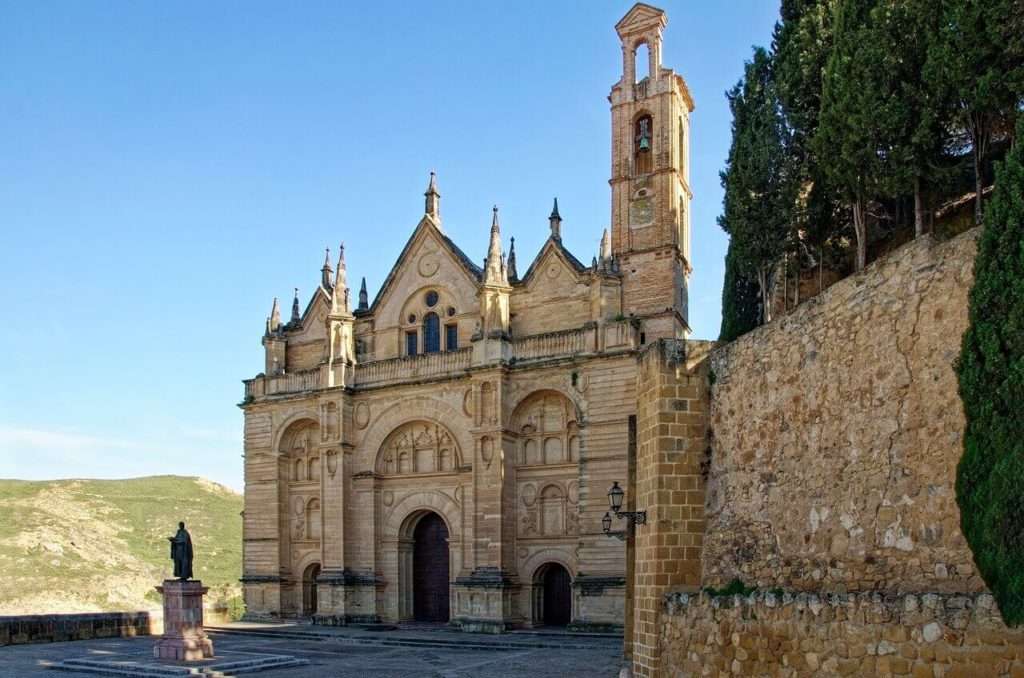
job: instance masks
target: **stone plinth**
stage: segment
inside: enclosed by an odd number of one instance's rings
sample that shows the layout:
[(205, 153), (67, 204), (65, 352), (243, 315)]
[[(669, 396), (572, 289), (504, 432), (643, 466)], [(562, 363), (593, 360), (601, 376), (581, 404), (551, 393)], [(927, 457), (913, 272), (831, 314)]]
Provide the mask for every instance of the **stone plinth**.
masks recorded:
[(156, 587), (163, 597), (164, 633), (154, 648), (154, 658), (189, 661), (213, 657), (213, 644), (203, 630), (203, 596), (209, 590), (199, 581), (165, 580), (163, 586)]

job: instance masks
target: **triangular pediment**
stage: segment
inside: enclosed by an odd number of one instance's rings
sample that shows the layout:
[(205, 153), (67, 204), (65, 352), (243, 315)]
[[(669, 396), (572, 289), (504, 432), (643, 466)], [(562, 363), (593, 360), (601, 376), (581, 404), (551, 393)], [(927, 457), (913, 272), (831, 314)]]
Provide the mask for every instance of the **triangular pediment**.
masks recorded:
[(413, 232), (367, 311), (361, 312), (357, 315), (374, 315), (390, 301), (400, 290), (403, 295), (410, 287), (429, 284), (433, 281), (448, 278), (447, 272), (454, 271), (465, 285), (477, 288), (482, 277), (482, 270), (440, 230), (431, 218), (424, 217)]
[(652, 27), (658, 27), (663, 28), (667, 22), (667, 16), (663, 10), (644, 3), (636, 3), (615, 26), (616, 30), (620, 37), (645, 30)]
[(324, 322), (331, 307), (331, 301), (330, 292), (321, 285), (316, 289), (302, 314), (298, 323), (294, 325), (290, 322), (285, 326), (285, 331), (297, 341), (301, 342), (325, 336)]
[(517, 282), (516, 286), (531, 289), (540, 275), (552, 278), (563, 276), (571, 277), (572, 281), (579, 281), (588, 269), (562, 245), (560, 240), (549, 238), (539, 252), (523, 276)]

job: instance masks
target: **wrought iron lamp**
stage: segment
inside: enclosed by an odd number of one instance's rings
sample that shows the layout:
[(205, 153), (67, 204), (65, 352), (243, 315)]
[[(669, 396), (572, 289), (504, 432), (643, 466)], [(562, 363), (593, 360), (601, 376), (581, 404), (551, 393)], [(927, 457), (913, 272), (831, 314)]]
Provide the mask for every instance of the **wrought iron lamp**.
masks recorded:
[[(602, 520), (603, 531), (609, 536), (614, 536), (622, 540), (626, 539), (632, 534), (633, 525), (645, 524), (647, 520), (647, 511), (622, 511), (621, 509), (625, 493), (616, 480), (608, 493), (610, 509)], [(629, 531), (611, 531), (611, 513), (614, 513), (616, 517), (621, 519), (625, 518), (629, 520)]]
[(627, 539), (628, 535), (626, 531), (611, 531), (612, 518), (607, 511), (602, 520), (602, 525), (604, 533), (610, 537), (614, 536), (623, 541)]

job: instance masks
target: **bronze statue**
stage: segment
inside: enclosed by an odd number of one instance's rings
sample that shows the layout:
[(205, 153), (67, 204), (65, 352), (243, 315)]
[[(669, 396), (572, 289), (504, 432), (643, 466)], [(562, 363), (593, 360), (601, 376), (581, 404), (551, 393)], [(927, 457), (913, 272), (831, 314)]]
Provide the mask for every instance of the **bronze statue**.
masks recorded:
[(185, 528), (184, 522), (179, 522), (179, 529), (174, 537), (168, 537), (170, 544), (170, 557), (174, 563), (174, 577), (182, 581), (192, 578), (193, 574), (192, 566), (193, 556), (193, 549), (190, 535)]

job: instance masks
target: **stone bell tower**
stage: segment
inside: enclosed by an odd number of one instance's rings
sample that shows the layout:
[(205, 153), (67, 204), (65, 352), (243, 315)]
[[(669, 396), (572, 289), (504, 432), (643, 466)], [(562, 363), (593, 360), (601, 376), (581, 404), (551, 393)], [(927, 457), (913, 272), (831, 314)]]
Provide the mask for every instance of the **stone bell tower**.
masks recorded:
[(688, 278), (691, 270), (690, 245), (689, 127), (689, 116), (695, 107), (684, 79), (662, 65), (662, 32), (668, 21), (663, 10), (638, 2), (615, 27), (623, 46), (623, 74), (610, 93), (612, 119), (612, 167), (610, 183), (612, 190), (612, 249), (623, 278), (623, 313), (642, 318), (646, 342), (661, 337), (684, 338), (688, 332)]

